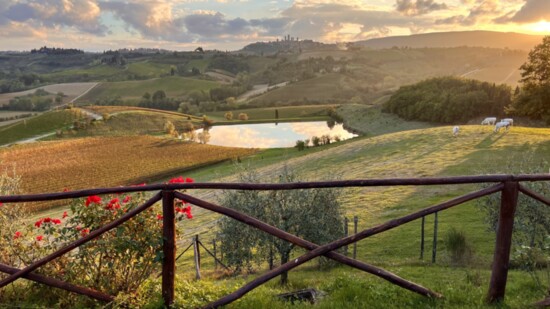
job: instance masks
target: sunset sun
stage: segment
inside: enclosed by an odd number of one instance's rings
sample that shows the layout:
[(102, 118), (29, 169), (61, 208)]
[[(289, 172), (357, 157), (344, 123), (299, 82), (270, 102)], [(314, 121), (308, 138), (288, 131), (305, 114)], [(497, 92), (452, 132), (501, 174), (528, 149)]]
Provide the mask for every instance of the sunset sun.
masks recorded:
[(550, 33), (550, 22), (549, 22), (545, 20), (540, 20), (542, 21), (528, 25), (528, 28), (533, 31), (535, 32), (546, 33)]

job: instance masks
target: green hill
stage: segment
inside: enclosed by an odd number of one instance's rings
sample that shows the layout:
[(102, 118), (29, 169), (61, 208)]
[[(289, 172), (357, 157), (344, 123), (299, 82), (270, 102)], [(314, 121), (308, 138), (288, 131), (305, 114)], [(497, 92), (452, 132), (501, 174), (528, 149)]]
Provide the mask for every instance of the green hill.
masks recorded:
[(79, 99), (77, 103), (93, 102), (99, 99), (106, 98), (114, 98), (118, 96), (126, 100), (139, 100), (147, 91), (151, 94), (158, 90), (163, 90), (168, 97), (180, 97), (194, 90), (202, 90), (207, 91), (220, 85), (215, 82), (182, 77), (171, 76), (173, 77), (168, 77), (152, 79), (140, 81), (108, 82), (102, 83), (94, 88), (84, 96)]

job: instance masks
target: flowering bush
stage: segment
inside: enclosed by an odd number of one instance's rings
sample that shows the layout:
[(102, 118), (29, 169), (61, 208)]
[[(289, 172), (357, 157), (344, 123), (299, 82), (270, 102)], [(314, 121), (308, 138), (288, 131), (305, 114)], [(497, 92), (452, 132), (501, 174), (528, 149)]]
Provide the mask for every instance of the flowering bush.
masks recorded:
[[(103, 291), (112, 295), (133, 291), (157, 269), (156, 264), (162, 262), (162, 209), (158, 203), (117, 227), (40, 268), (40, 273), (67, 281), (79, 285)], [(115, 220), (144, 203), (147, 199), (143, 193), (135, 193), (127, 195), (91, 196), (84, 199), (76, 199), (71, 202), (70, 211), (65, 211), (59, 218), (49, 217), (39, 218), (29, 226), (11, 231), (9, 237), (4, 237), (9, 243), (15, 258), (10, 259), (9, 264), (19, 268), (27, 266), (36, 260), (66, 245)], [(191, 207), (178, 200), (175, 205), (176, 220), (192, 219)], [(193, 179), (173, 178), (170, 183), (193, 182)], [(40, 288), (52, 290), (48, 287), (40, 284)]]

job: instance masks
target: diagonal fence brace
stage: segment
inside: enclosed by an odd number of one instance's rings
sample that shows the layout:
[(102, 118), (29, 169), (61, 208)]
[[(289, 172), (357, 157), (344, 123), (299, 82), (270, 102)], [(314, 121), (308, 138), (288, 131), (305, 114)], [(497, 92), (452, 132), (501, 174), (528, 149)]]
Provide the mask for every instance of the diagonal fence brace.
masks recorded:
[[(290, 270), (318, 256), (325, 255), (332, 258), (329, 254), (336, 254), (332, 251), (341, 247), (358, 241), (373, 235), (389, 230), (427, 215), (450, 208), (459, 204), (501, 191), (504, 186), (502, 183), (487, 188), (464, 195), (408, 215), (397, 219), (392, 220), (369, 229), (364, 230), (354, 235), (343, 238), (322, 246), (317, 246), (309, 252), (270, 271), (245, 285), (236, 291), (220, 299), (205, 306), (205, 308), (215, 308), (229, 303), (243, 296), (250, 291), (262, 284), (278, 276), (282, 273)], [(249, 225), (254, 226), (251, 219), (258, 221), (256, 224), (260, 223), (267, 227), (274, 229), (269, 233), (280, 238), (295, 243), (287, 238), (290, 236), (294, 240), (298, 237), (277, 229), (251, 217), (246, 216), (233, 210), (205, 202), (184, 194), (176, 193), (176, 197), (183, 200), (204, 208), (224, 214)], [(441, 295), (430, 291), (430, 292), (441, 297)], [(282, 238), (279, 234), (284, 234)], [(419, 287), (429, 291), (420, 286)]]
[[(30, 273), (23, 276), (23, 277), (32, 281), (45, 284), (54, 287), (86, 296), (102, 301), (110, 302), (116, 299), (112, 296), (96, 290), (84, 287), (79, 286), (66, 282), (57, 279), (34, 273)], [(0, 263), (0, 272), (9, 274), (13, 274), (21, 270), (19, 269), (5, 265)]]
[(160, 200), (162, 197), (161, 193), (159, 192), (146, 202), (140, 206), (130, 211), (121, 217), (102, 227), (91, 232), (86, 236), (75, 241), (41, 259), (22, 269), (1, 281), (0, 282), (0, 288), (30, 273), (40, 267), (70, 251), (92, 240), (110, 230), (122, 224), (150, 207)]
[(519, 191), (528, 196), (548, 206), (550, 206), (550, 199), (549, 199), (542, 195), (532, 190), (527, 188), (524, 186), (520, 184), (519, 187)]

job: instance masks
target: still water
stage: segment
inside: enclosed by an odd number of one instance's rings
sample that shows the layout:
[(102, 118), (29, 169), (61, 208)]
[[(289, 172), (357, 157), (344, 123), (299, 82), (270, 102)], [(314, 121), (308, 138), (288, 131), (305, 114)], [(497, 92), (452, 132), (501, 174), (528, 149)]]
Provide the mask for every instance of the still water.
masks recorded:
[[(290, 147), (295, 146), (297, 140), (311, 139), (314, 136), (320, 137), (324, 135), (328, 135), (333, 138), (338, 136), (341, 141), (358, 136), (345, 130), (341, 124), (335, 124), (331, 129), (326, 122), (319, 121), (317, 122), (271, 123), (235, 125), (215, 126), (209, 129), (210, 138), (208, 144), (214, 145), (251, 148), (267, 148)], [(203, 131), (199, 129), (198, 133)]]

